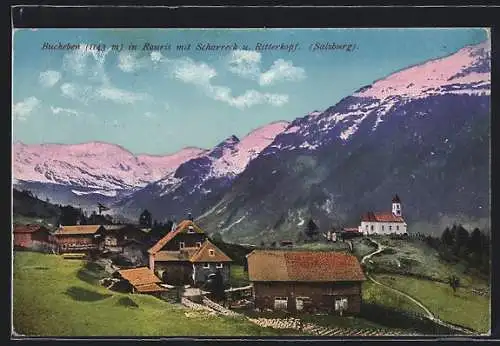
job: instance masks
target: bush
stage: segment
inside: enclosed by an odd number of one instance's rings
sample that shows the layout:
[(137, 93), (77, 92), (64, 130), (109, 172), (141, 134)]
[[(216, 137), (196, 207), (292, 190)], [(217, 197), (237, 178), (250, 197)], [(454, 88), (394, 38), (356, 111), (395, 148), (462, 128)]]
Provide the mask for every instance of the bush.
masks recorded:
[(118, 300), (117, 305), (118, 305), (131, 308), (138, 308), (139, 306), (138, 304), (134, 302), (131, 298), (127, 297), (122, 297)]

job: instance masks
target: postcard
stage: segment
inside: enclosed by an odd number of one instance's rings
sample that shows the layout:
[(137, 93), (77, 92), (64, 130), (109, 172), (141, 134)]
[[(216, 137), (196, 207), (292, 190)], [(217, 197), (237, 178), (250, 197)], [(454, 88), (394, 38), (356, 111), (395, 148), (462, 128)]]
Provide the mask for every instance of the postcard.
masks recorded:
[(13, 226), (12, 332), (15, 337), (288, 337), (341, 337), (490, 335), (490, 130), (491, 47), (489, 28), (313, 28), (303, 29), (18, 29), (13, 32), (12, 159)]

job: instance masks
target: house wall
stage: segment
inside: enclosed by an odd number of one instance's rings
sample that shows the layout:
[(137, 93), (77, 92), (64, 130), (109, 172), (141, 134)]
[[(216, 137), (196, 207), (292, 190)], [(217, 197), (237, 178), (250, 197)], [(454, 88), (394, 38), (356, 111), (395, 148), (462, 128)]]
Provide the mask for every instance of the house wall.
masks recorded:
[(183, 285), (192, 284), (192, 264), (187, 261), (171, 261), (169, 262), (155, 262), (154, 269), (155, 274), (165, 283), (172, 285), (179, 286)]
[(206, 237), (204, 234), (192, 233), (194, 234), (184, 233), (180, 233), (168, 242), (161, 250), (164, 251), (174, 251), (179, 250), (180, 246), (180, 242), (184, 242), (185, 247), (196, 247), (196, 242), (203, 243)]
[(230, 280), (230, 263), (222, 263), (223, 267), (221, 268), (216, 268), (216, 263), (208, 263), (209, 268), (204, 268), (204, 263), (195, 263), (194, 266), (194, 274), (193, 278), (195, 286), (200, 286), (208, 280), (208, 275), (217, 271), (220, 271), (225, 286), (229, 286)]
[[(406, 223), (396, 222), (368, 222), (362, 221), (360, 227), (361, 231), (366, 235), (373, 234), (402, 234), (407, 233), (407, 227)], [(373, 230), (371, 229), (373, 225)]]
[(14, 246), (18, 247), (22, 247), (29, 248), (33, 246), (33, 242), (38, 242), (49, 243), (49, 239), (50, 235), (48, 231), (40, 230), (35, 232), (29, 233), (14, 233)]
[(81, 246), (90, 247), (94, 246), (97, 247), (93, 234), (88, 235), (57, 235), (56, 240), (57, 244), (60, 251), (71, 251), (72, 248)]
[(317, 283), (279, 282), (253, 282), (254, 290), (255, 307), (259, 309), (269, 309), (274, 310), (274, 302), (276, 297), (288, 297), (288, 305), (287, 309), (292, 312), (296, 311), (296, 297), (308, 297), (310, 302), (304, 305), (304, 311), (322, 311), (335, 312), (335, 299), (343, 298), (347, 298), (348, 302), (348, 307), (345, 313), (359, 313), (361, 304), (361, 282), (332, 283), (334, 282)]

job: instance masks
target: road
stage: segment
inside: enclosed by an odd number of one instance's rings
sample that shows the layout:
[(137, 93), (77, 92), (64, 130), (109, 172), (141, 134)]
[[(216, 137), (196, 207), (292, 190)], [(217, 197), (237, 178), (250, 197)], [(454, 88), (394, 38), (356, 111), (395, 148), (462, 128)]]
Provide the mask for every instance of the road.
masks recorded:
[[(366, 271), (365, 274), (368, 279), (374, 283), (384, 287), (394, 292), (403, 296), (411, 301), (417, 305), (423, 310), (425, 311), (425, 317), (436, 323), (454, 330), (461, 332), (465, 334), (476, 334), (474, 331), (464, 328), (453, 325), (441, 320), (434, 315), (424, 304), (412, 297), (406, 293), (387, 285), (376, 280)], [(377, 245), (377, 249), (373, 252), (364, 256), (361, 261), (362, 264), (366, 263), (367, 260), (383, 251), (385, 247), (373, 239), (369, 238), (370, 241)]]

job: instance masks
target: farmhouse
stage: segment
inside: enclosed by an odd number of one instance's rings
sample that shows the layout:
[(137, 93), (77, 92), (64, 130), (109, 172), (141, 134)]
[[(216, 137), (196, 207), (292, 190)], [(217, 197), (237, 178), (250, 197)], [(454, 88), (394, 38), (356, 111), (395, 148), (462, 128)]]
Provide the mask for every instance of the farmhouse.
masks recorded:
[(138, 228), (131, 225), (103, 225), (103, 229), (96, 233), (96, 237), (98, 245), (99, 250), (103, 251), (116, 252), (123, 252), (125, 245), (130, 244), (132, 240), (137, 243), (142, 244), (146, 240), (147, 235)]
[(166, 291), (166, 289), (160, 286), (161, 280), (157, 277), (154, 274), (149, 268), (145, 267), (141, 267), (139, 268), (120, 270), (117, 273), (120, 278), (128, 283), (128, 291), (135, 293), (155, 294)]
[(39, 250), (48, 249), (52, 247), (53, 241), (52, 236), (49, 230), (45, 227), (41, 225), (30, 224), (28, 225), (14, 225), (13, 231), (14, 241), (14, 248), (30, 249), (35, 250)]
[(166, 283), (173, 285), (183, 285), (190, 284), (196, 286), (200, 286), (204, 284), (208, 278), (208, 275), (217, 271), (221, 273), (225, 284), (229, 284), (230, 272), (230, 263), (232, 260), (218, 248), (208, 240), (203, 230), (196, 225), (192, 220), (184, 220), (178, 224), (176, 228), (161, 239), (151, 248), (148, 250), (149, 256), (149, 268), (156, 274)]
[(54, 234), (59, 252), (85, 252), (98, 249), (98, 241), (96, 240), (103, 231), (104, 233), (104, 226), (100, 225), (77, 225), (73, 226), (60, 226)]
[(316, 311), (356, 313), (360, 312), (361, 296), (361, 285), (365, 278), (359, 262), (355, 256), (339, 252), (319, 252), (254, 250), (247, 255), (249, 280), (253, 283), (253, 289), (255, 307), (259, 309), (287, 310), (291, 312), (304, 310), (312, 312)]
[(363, 215), (361, 219), (361, 224), (359, 227), (359, 231), (366, 235), (375, 234), (407, 234), (407, 224), (402, 216), (401, 207), (401, 201), (397, 194), (392, 200), (392, 212), (369, 212)]

